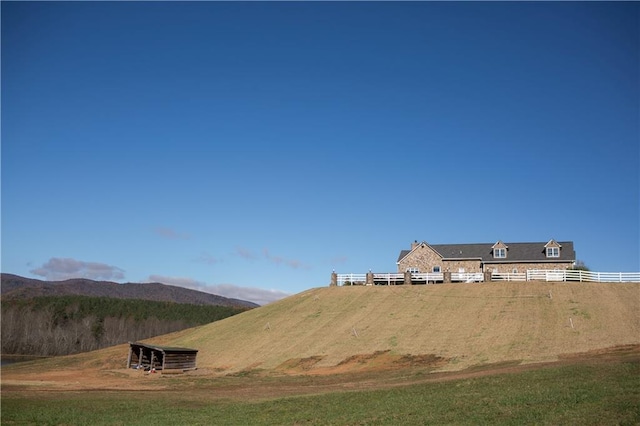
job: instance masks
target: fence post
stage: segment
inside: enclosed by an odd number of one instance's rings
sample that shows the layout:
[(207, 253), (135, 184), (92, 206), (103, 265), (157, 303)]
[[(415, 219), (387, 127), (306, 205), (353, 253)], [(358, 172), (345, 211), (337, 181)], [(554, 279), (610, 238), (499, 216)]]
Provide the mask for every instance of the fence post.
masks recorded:
[(446, 283), (451, 283), (452, 281), (452, 275), (450, 271), (445, 271), (443, 274), (443, 282)]
[(490, 282), (492, 279), (492, 272), (488, 271), (484, 271), (483, 277), (483, 281), (486, 282)]
[(331, 275), (330, 287), (337, 286), (337, 275), (335, 271), (333, 271)]
[(404, 273), (404, 277), (403, 284), (406, 285), (412, 285), (412, 281), (411, 272), (409, 271), (405, 271)]
[(365, 284), (368, 286), (370, 286), (374, 285), (374, 281), (373, 274), (370, 270), (366, 275), (366, 280)]

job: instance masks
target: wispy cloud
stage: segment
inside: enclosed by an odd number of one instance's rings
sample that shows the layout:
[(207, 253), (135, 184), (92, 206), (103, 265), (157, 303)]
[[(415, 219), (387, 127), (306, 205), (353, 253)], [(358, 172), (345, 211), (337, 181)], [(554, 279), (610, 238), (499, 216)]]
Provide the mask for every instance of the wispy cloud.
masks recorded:
[(283, 264), (294, 269), (310, 269), (310, 266), (305, 264), (299, 260), (293, 259), (289, 259), (276, 255), (272, 255), (266, 247), (263, 251), (264, 257), (270, 262), (277, 264)]
[(35, 275), (43, 277), (47, 280), (58, 281), (73, 278), (83, 278), (95, 280), (124, 280), (124, 270), (114, 266), (96, 262), (90, 262), (82, 261), (70, 258), (53, 258), (49, 258), (51, 259), (39, 267), (29, 271)]
[(243, 247), (236, 247), (236, 251), (235, 254), (242, 258), (246, 259), (247, 260), (253, 260), (257, 259), (258, 256), (248, 249)]
[(176, 230), (170, 228), (164, 227), (158, 227), (153, 230), (155, 234), (164, 238), (174, 240), (184, 240), (192, 238), (189, 234), (177, 232)]
[(290, 294), (279, 290), (271, 289), (264, 289), (252, 287), (242, 287), (229, 284), (221, 284), (209, 286), (209, 292), (220, 295), (225, 297), (251, 301), (260, 305), (264, 305), (284, 298), (290, 296)]
[(148, 279), (151, 282), (159, 282), (165, 284), (173, 285), (213, 294), (225, 297), (248, 301), (263, 305), (276, 301), (291, 295), (279, 290), (255, 288), (253, 287), (243, 287), (230, 284), (209, 285), (204, 282), (184, 277), (176, 277), (156, 275), (150, 275)]
[[(266, 259), (269, 262), (278, 265), (284, 265), (293, 269), (311, 269), (311, 267), (299, 260), (286, 258), (281, 256), (272, 254), (266, 247), (262, 251), (262, 258)], [(261, 257), (251, 250), (244, 247), (237, 247), (235, 254), (238, 256), (247, 260), (253, 261), (258, 259)]]
[(199, 257), (194, 260), (199, 263), (203, 263), (211, 265), (219, 263), (222, 261), (220, 258), (215, 257), (207, 252), (203, 252)]
[(342, 264), (347, 262), (348, 258), (347, 256), (338, 256), (331, 259), (330, 258), (330, 263), (333, 264)]

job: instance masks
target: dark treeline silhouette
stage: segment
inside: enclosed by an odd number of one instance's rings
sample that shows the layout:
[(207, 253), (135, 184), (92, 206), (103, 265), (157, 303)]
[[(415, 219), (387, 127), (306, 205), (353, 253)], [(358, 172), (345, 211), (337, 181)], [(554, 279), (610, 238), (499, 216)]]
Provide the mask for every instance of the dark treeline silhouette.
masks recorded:
[(129, 299), (117, 299), (102, 297), (72, 296), (53, 297), (46, 296), (20, 300), (1, 300), (1, 345), (3, 354), (13, 354), (47, 356), (63, 355), (89, 351), (132, 341), (136, 341), (216, 321), (247, 310), (246, 308), (223, 306), (207, 306)]

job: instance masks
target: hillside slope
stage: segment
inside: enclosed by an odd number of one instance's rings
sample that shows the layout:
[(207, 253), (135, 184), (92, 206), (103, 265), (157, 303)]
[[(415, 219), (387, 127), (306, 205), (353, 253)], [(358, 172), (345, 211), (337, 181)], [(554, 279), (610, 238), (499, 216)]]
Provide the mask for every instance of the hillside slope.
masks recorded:
[[(340, 287), (313, 289), (215, 323), (152, 339), (152, 343), (198, 348), (198, 368), (226, 373), (252, 369), (277, 369), (289, 372), (319, 372), (350, 363), (352, 368), (362, 368), (377, 361), (374, 353), (387, 350), (386, 357), (399, 357), (409, 354), (419, 359), (441, 360), (434, 364), (438, 371), (460, 370), (474, 365), (509, 361), (536, 362), (554, 360), (563, 355), (601, 349), (619, 345), (640, 344), (640, 283), (609, 284), (528, 282), (524, 283), (459, 284), (419, 286)], [(354, 362), (356, 355), (371, 355)]]
[(253, 308), (260, 306), (252, 302), (230, 298), (186, 288), (159, 283), (126, 283), (122, 284), (106, 281), (97, 281), (86, 279), (71, 279), (63, 281), (45, 281), (27, 278), (11, 274), (2, 273), (0, 291), (4, 300), (15, 299), (27, 299), (44, 296), (71, 296), (69, 295), (96, 297), (105, 297), (123, 299), (137, 299), (154, 301), (201, 305), (208, 305)]

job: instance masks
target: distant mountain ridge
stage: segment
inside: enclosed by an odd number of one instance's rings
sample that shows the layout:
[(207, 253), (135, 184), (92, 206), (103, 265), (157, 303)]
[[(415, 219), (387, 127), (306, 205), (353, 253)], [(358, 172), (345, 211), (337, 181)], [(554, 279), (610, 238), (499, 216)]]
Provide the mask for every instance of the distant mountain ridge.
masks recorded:
[(60, 281), (46, 281), (22, 277), (14, 274), (2, 273), (0, 291), (1, 297), (6, 300), (13, 299), (27, 299), (42, 296), (59, 296), (76, 295), (94, 297), (106, 297), (122, 299), (136, 299), (199, 305), (209, 305), (251, 308), (259, 307), (257, 303), (230, 298), (186, 288), (159, 283), (126, 283), (122, 284), (108, 281), (97, 281), (79, 278)]

